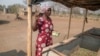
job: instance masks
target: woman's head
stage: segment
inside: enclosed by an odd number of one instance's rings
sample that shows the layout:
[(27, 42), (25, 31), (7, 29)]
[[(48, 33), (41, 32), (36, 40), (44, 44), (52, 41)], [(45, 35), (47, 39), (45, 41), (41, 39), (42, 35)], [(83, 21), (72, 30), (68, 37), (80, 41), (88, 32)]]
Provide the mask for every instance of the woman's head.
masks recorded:
[(46, 6), (41, 6), (40, 9), (40, 13), (42, 13), (46, 15), (46, 16), (50, 16), (51, 14), (51, 8), (52, 7), (48, 6), (44, 5)]
[(49, 8), (43, 13), (46, 14), (48, 16), (52, 15), (51, 14), (51, 8)]

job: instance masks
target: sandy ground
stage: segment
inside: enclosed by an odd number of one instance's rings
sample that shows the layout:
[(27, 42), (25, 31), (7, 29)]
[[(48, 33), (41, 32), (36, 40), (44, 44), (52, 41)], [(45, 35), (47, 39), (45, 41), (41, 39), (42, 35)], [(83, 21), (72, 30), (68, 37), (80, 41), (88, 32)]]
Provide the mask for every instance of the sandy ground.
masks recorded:
[[(27, 20), (23, 20), (21, 21), (15, 20), (15, 15), (0, 15), (0, 56), (26, 56), (26, 52), (27, 40)], [(59, 33), (60, 31), (60, 36), (58, 37), (53, 37), (53, 40), (54, 44), (59, 42), (63, 40), (65, 35), (67, 34), (68, 28), (68, 16), (64, 17), (66, 16), (60, 17), (62, 16), (51, 16), (51, 17), (53, 21), (54, 26), (54, 30), (58, 31)], [(83, 20), (83, 16), (74, 16), (72, 17), (71, 28), (70, 33), (70, 37), (74, 36), (82, 32)], [(91, 20), (92, 18), (96, 18), (94, 17), (88, 17), (89, 19), (87, 24), (86, 22), (85, 31), (94, 27), (99, 28), (100, 28), (100, 20)], [(36, 37), (38, 32), (33, 32), (33, 40), (32, 38), (33, 42), (32, 40), (33, 45), (32, 45), (33, 47), (32, 51), (33, 55), (34, 56), (35, 49), (35, 45)], [(27, 18), (25, 17), (21, 16), (24, 18)]]

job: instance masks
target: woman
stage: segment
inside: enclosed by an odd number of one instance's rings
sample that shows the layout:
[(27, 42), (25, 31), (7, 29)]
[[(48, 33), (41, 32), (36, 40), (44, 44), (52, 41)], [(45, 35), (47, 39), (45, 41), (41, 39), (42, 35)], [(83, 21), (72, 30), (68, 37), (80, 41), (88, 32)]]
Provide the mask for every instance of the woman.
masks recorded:
[(36, 15), (35, 21), (33, 27), (33, 31), (39, 30), (38, 36), (37, 39), (36, 43), (37, 41), (36, 46), (36, 56), (42, 56), (42, 52), (43, 48), (48, 46), (51, 45), (52, 45), (52, 37), (51, 37), (53, 29), (53, 26), (51, 18), (49, 17), (51, 14), (51, 8), (50, 7), (46, 7), (46, 6), (40, 10), (42, 10), (42, 12), (38, 15)]

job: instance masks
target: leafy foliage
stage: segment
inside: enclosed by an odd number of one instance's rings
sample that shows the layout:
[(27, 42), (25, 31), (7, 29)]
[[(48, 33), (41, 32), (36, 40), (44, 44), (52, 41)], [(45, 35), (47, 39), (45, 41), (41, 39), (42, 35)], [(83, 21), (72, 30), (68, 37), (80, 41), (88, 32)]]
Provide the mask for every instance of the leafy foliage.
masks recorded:
[(18, 13), (20, 8), (24, 6), (19, 4), (15, 4), (13, 5), (8, 6), (8, 13)]
[(3, 10), (5, 7), (5, 5), (0, 5), (0, 11), (4, 11)]

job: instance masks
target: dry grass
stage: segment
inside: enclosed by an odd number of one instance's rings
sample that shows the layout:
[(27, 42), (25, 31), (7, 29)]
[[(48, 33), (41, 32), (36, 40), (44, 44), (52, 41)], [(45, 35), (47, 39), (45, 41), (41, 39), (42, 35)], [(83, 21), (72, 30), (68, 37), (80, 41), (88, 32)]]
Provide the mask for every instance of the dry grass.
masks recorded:
[(81, 48), (79, 48), (79, 49), (75, 51), (75, 52), (70, 55), (72, 56), (97, 56), (97, 52), (92, 51), (87, 49)]

